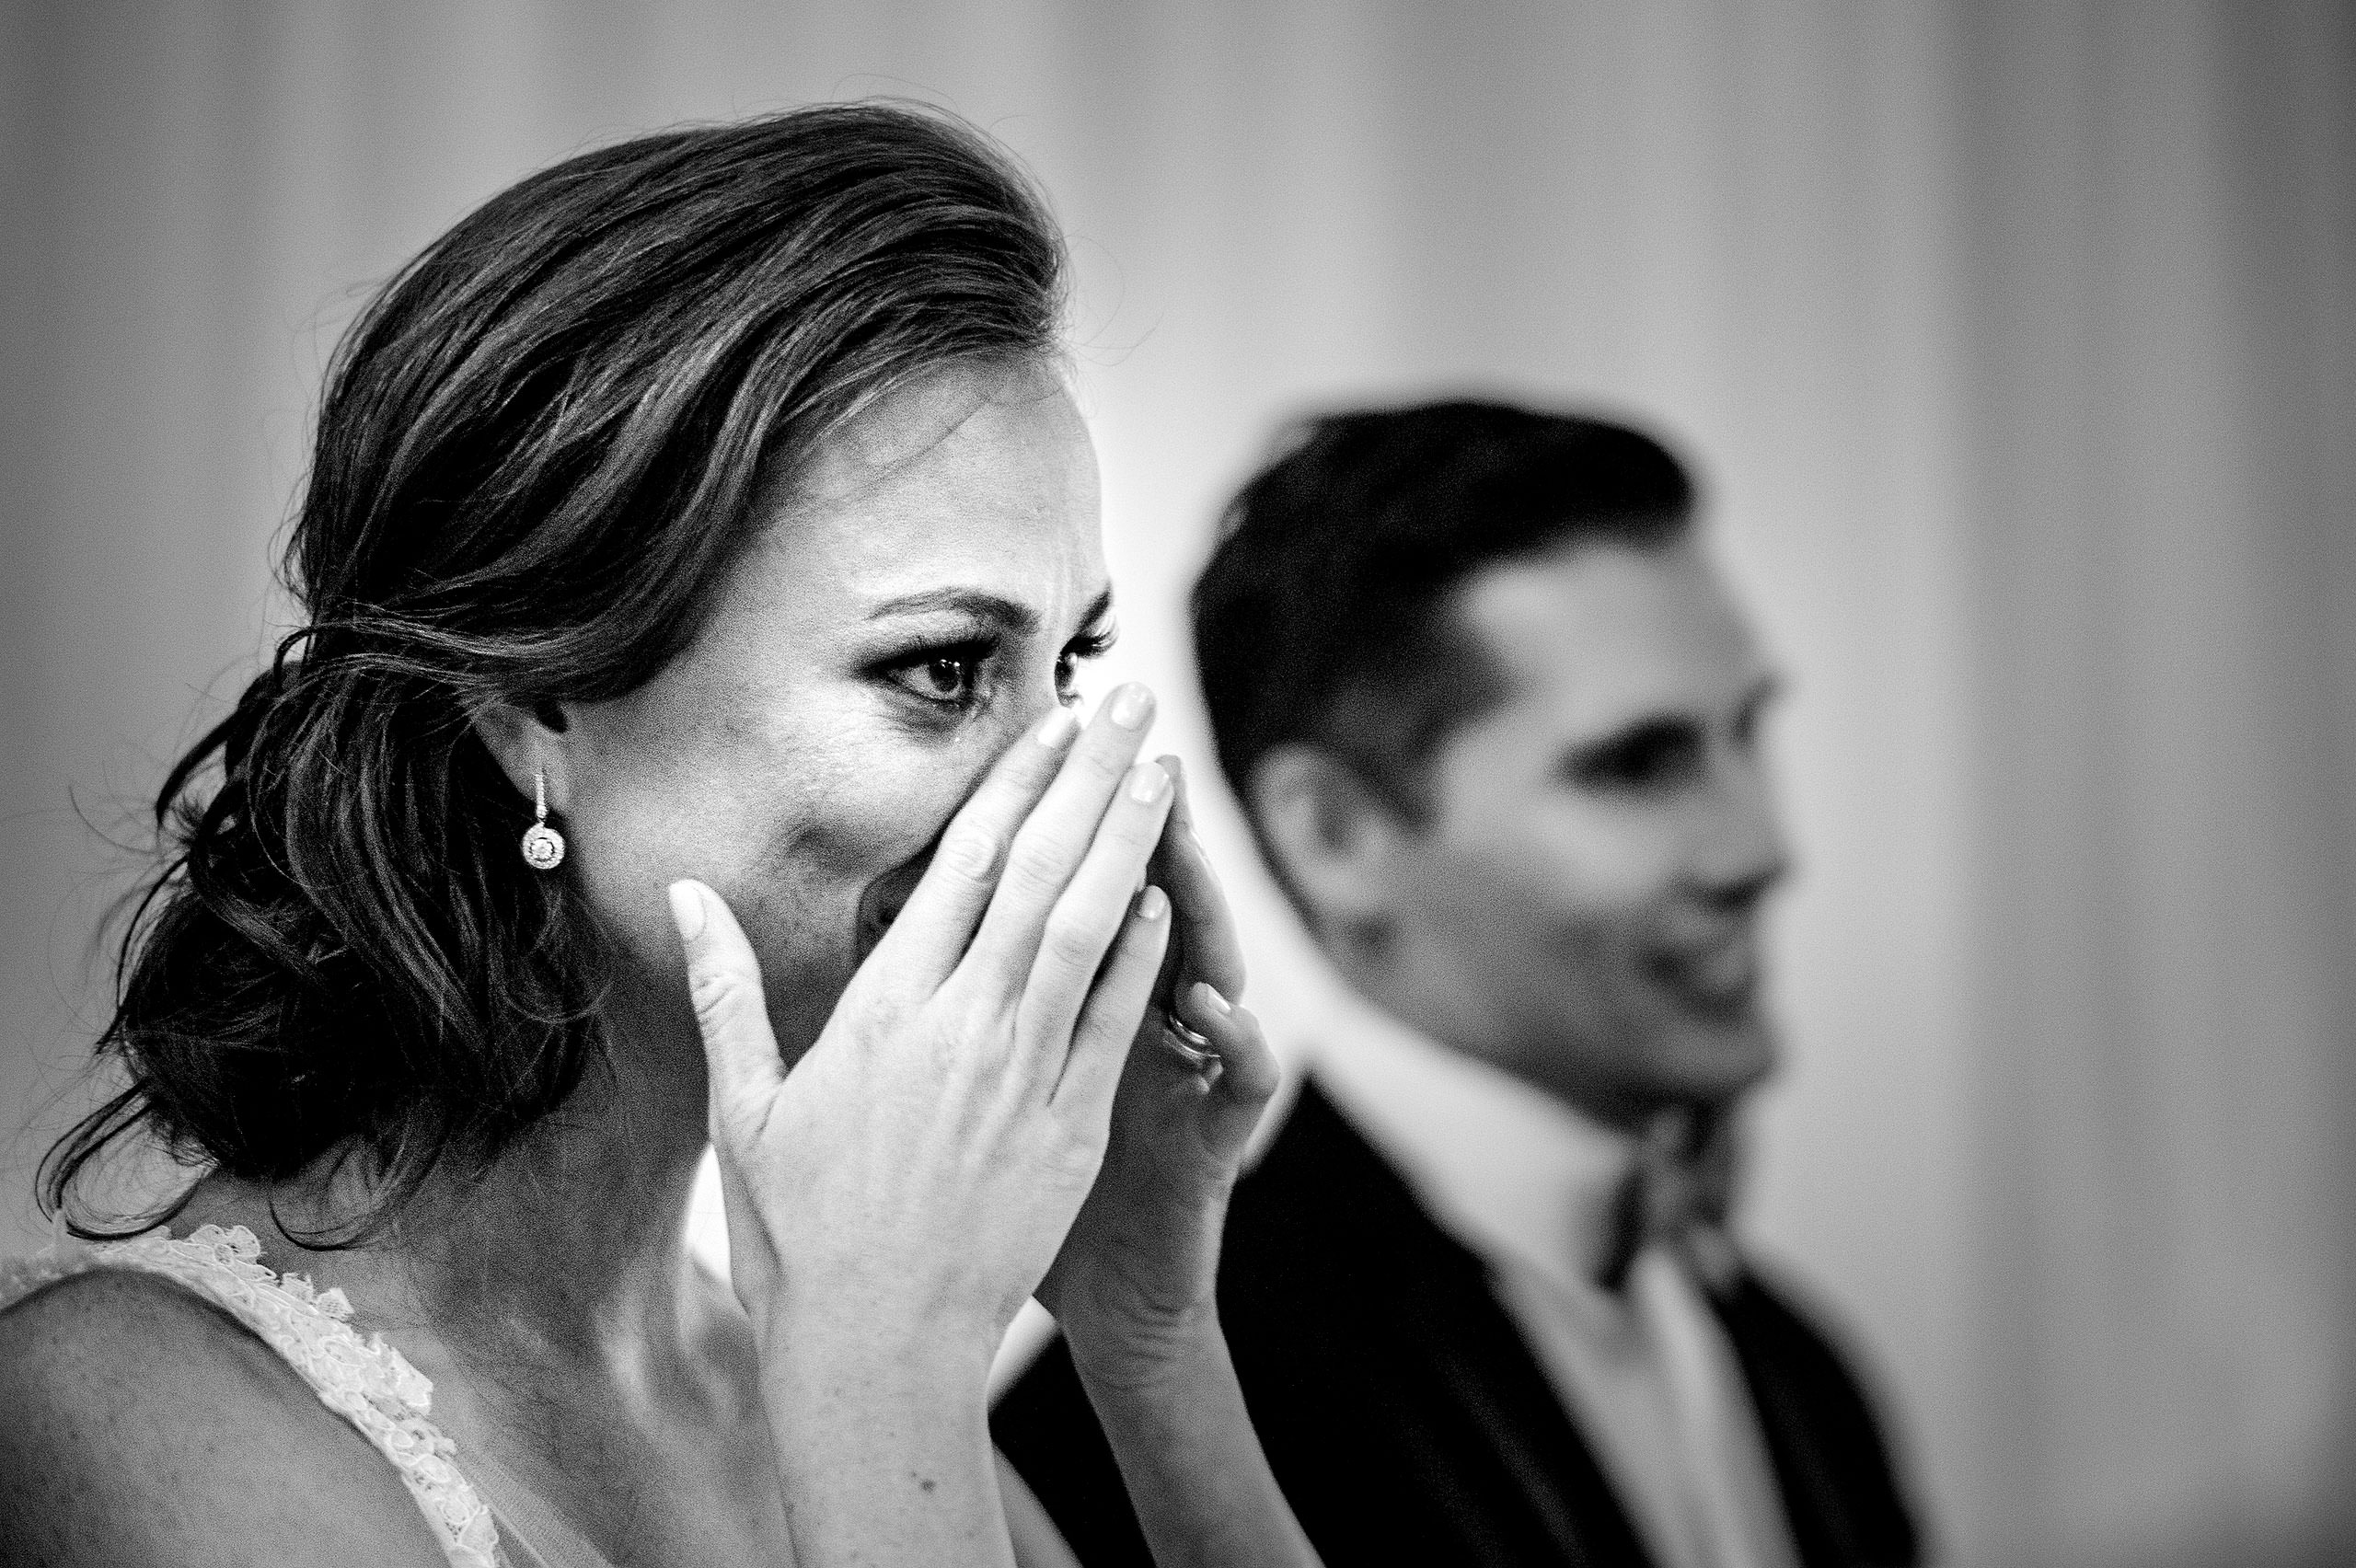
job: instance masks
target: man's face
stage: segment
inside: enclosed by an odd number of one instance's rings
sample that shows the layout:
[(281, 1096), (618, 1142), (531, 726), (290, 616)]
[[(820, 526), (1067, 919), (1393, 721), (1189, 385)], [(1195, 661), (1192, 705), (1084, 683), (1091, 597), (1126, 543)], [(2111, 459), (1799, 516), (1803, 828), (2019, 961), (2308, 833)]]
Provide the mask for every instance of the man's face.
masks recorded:
[(1605, 1119), (1627, 1125), (1670, 1103), (1727, 1101), (1756, 1082), (1773, 1066), (1774, 1042), (1761, 1008), (1760, 904), (1785, 867), (1785, 851), (1759, 743), (1772, 681), (1745, 619), (1698, 548), (1690, 541), (1646, 548), (1592, 544), (1481, 571), (1454, 597), (1461, 628), (1488, 651), (1505, 695), (1450, 732), (1431, 761), (1429, 819), (1407, 835), (1387, 877), (1402, 1009), (1429, 1031)]

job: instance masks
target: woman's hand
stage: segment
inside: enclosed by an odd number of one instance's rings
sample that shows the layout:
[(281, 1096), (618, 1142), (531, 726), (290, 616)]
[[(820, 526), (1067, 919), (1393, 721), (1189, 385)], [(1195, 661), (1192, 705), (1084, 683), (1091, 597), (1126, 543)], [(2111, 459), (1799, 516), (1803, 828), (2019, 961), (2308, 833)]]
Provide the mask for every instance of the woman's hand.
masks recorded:
[[(1091, 1382), (1150, 1386), (1195, 1355), (1206, 1337), (1217, 1335), (1216, 1270), (1227, 1203), (1253, 1133), (1278, 1083), (1278, 1067), (1255, 1019), (1240, 1006), (1245, 970), (1224, 895), (1195, 837), (1178, 759), (1160, 759), (1175, 781), (1172, 814), (1149, 872), (1172, 898), (1176, 927), (1155, 997), (1128, 1055), (1114, 1107), (1112, 1140), (1097, 1180), (1039, 1293)], [(1208, 1041), (1218, 1061), (1199, 1071), (1161, 1040), (1164, 1010)]]
[(1168, 899), (1142, 882), (1174, 796), (1164, 769), (1135, 763), (1153, 703), (1134, 685), (1115, 692), (1083, 734), (1062, 710), (1009, 750), (950, 824), (911, 899), (846, 989), (820, 1037), (789, 1073), (779, 1057), (752, 950), (720, 896), (693, 882), (671, 889), (710, 1073), (710, 1128), (723, 1182), (735, 1289), (752, 1319), (800, 1561), (820, 1562), (860, 1550), (882, 1561), (994, 1561), (1005, 1551), (982, 1403), (988, 1364), (1012, 1315), (1043, 1277), (1099, 1172), (1124, 1060), (1148, 1005), (1171, 928)]
[(1248, 1142), (1278, 1081), (1277, 1066), (1256, 1021), (1237, 1004), (1245, 978), (1231, 919), (1193, 829), (1175, 758), (1162, 759), (1178, 783), (1176, 801), (1151, 872), (1174, 901), (1176, 936), (1156, 996), (1218, 1055), (1207, 1073), (1164, 1046), (1158, 1008), (1130, 1050), (1114, 1106), (1112, 1140), (1096, 1182), (1039, 1294), (1057, 1318), (1107, 1438), (1156, 1562), (1173, 1568), (1237, 1564), (1315, 1568), (1318, 1560), (1267, 1467), (1218, 1322), (1214, 1285), (1225, 1212)]

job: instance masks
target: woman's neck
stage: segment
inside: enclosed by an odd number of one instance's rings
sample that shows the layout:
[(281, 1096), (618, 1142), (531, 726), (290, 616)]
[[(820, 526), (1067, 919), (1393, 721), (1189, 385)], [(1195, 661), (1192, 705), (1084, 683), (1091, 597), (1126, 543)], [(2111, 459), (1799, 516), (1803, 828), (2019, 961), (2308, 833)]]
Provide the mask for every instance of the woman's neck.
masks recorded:
[(308, 1274), (319, 1287), (342, 1286), (368, 1321), (399, 1343), (426, 1336), (456, 1358), (533, 1366), (604, 1365), (629, 1381), (649, 1374), (644, 1358), (676, 1355), (683, 1332), (686, 1209), (707, 1138), (703, 1059), (691, 1032), (682, 1042), (671, 1019), (636, 1020), (618, 1008), (607, 1035), (612, 1044), (560, 1109), (532, 1126), (487, 1166), (445, 1165), (374, 1235), (357, 1246), (327, 1251), (303, 1245), (367, 1198), (366, 1181), (352, 1160), (323, 1181), (278, 1188), (216, 1176), (201, 1182), (181, 1222), (244, 1224), (260, 1235), (271, 1267)]

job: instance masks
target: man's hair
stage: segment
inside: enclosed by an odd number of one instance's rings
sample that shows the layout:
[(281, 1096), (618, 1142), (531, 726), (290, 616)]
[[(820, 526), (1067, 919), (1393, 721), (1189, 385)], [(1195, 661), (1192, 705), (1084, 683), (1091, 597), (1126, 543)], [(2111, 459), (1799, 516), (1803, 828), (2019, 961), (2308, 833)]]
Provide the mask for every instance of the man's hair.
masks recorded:
[(1695, 508), (1695, 489), (1680, 461), (1650, 436), (1608, 421), (1472, 400), (1312, 417), (1294, 429), (1277, 458), (1242, 488), (1225, 512), (1220, 541), (1193, 592), (1194, 642), (1220, 767), (1260, 832), (1250, 792), (1253, 773), (1270, 750), (1285, 744), (1311, 744), (1334, 756), (1411, 824), (1426, 818), (1428, 760), (1449, 729), (1503, 695), (1487, 654), (1458, 626), (1450, 600), (1468, 576), (1488, 566), (1596, 541), (1651, 548), (1683, 536)]

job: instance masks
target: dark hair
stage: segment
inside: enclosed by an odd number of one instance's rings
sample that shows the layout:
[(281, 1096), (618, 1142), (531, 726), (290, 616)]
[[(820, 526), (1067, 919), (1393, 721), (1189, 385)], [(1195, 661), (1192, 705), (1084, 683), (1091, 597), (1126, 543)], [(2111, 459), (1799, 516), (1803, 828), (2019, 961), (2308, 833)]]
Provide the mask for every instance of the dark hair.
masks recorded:
[(1253, 774), (1273, 746), (1310, 743), (1335, 755), (1411, 823), (1426, 817), (1427, 759), (1449, 728), (1495, 698), (1486, 661), (1449, 613), (1451, 593), (1477, 569), (1583, 541), (1660, 544), (1685, 532), (1696, 504), (1693, 485), (1676, 458), (1650, 436), (1601, 420), (1471, 400), (1314, 417), (1294, 428), (1279, 456), (1243, 487), (1226, 511), (1220, 541), (1193, 591), (1194, 642), (1220, 767), (1258, 829), (1250, 797)]
[[(156, 801), (166, 863), (135, 903), (122, 940), (115, 1009), (98, 1047), (127, 1068), (129, 1086), (68, 1133), (43, 1161), (42, 1204), (64, 1208), (90, 1160), (131, 1133), (151, 1134), (182, 1161), (266, 1182), (290, 1178), (331, 1153), (364, 1153), (376, 1177), (374, 1200), (337, 1230), (336, 1245), (364, 1238), (453, 1154), (487, 1159), (562, 1101), (597, 1055), (601, 947), (563, 872), (534, 872), (517, 851), (530, 813), (470, 725), (486, 705), (606, 700), (637, 688), (685, 648), (757, 517), (755, 501), (851, 412), (941, 364), (1052, 356), (1065, 303), (1062, 243), (1029, 180), (977, 133), (939, 112), (872, 103), (815, 107), (741, 122), (672, 130), (578, 156), (513, 186), (463, 220), (383, 287), (341, 343), (324, 390), (307, 490), (286, 550), (286, 571), (308, 615), (225, 718), (177, 763)], [(75, 1220), (80, 1235), (126, 1234), (168, 1219), (177, 1204), (105, 1229)]]

